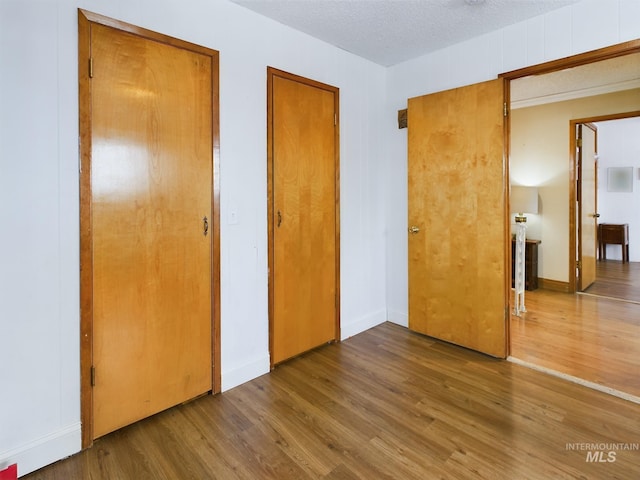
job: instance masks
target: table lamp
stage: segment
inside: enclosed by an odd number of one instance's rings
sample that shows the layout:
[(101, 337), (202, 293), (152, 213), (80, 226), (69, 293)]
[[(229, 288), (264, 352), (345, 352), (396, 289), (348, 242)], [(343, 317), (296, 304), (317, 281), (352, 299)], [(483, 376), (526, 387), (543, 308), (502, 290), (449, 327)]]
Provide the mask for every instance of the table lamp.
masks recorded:
[(525, 254), (526, 232), (526, 213), (533, 214), (538, 214), (538, 189), (535, 187), (519, 186), (511, 186), (510, 211), (517, 213), (515, 217), (516, 226), (515, 230), (516, 240), (516, 252), (514, 265), (511, 267), (515, 269), (514, 281), (515, 293), (515, 305), (514, 312), (517, 316), (526, 311), (524, 299), (525, 285)]

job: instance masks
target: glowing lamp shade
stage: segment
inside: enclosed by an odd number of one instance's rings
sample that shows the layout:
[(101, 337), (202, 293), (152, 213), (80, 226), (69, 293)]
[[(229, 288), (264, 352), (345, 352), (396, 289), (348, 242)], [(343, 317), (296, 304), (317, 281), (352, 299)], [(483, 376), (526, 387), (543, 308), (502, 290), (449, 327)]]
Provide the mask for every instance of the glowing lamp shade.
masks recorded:
[(511, 212), (518, 213), (521, 218), (525, 213), (534, 214), (538, 214), (538, 190), (536, 187), (516, 186), (512, 186), (511, 191), (510, 203), (511, 209), (510, 207)]

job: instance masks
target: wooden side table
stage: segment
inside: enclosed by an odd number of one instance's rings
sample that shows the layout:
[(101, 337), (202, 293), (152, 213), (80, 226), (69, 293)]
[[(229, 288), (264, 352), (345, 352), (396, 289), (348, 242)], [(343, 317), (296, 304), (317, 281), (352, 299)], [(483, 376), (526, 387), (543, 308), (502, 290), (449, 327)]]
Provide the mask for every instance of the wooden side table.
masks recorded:
[[(538, 288), (538, 246), (541, 242), (540, 240), (526, 239), (525, 246), (525, 290), (534, 290)], [(515, 269), (513, 266), (515, 263), (516, 243), (515, 238), (512, 238), (512, 288), (515, 284)]]
[(606, 244), (614, 244), (621, 245), (622, 249), (622, 263), (629, 262), (629, 241), (628, 224), (611, 224), (603, 223), (598, 225), (598, 242), (599, 256), (601, 260), (606, 260)]

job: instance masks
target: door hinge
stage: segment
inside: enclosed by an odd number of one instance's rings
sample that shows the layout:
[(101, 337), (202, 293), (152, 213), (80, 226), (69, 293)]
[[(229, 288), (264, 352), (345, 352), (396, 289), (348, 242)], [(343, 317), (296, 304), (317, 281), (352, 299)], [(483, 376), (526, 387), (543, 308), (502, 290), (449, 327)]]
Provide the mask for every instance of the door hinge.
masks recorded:
[(334, 113), (334, 126), (337, 126), (337, 114)]
[(583, 147), (582, 146), (582, 138), (577, 138), (576, 141), (576, 146), (579, 148)]
[(89, 59), (89, 78), (93, 78), (93, 59), (91, 56)]
[(582, 261), (577, 261), (576, 267), (579, 269), (582, 269)]
[(508, 116), (508, 107), (506, 102), (504, 102), (503, 105), (503, 116), (506, 117)]
[(90, 373), (90, 382), (92, 387), (95, 386), (95, 367), (93, 366), (91, 366)]

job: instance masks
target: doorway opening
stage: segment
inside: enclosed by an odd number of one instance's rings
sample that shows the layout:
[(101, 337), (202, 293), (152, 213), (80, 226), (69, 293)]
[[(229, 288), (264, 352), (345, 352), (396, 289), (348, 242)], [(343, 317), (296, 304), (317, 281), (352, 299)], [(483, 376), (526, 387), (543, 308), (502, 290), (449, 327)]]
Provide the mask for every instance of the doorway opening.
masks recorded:
[[(512, 317), (510, 324), (511, 359), (632, 400), (640, 402), (640, 384), (628, 371), (638, 371), (638, 341), (640, 337), (640, 313), (638, 305), (589, 295), (575, 295), (581, 286), (577, 272), (579, 256), (579, 182), (575, 144), (567, 142), (567, 137), (576, 136), (576, 124), (592, 123), (598, 128), (605, 121), (624, 116), (638, 116), (638, 93), (637, 76), (616, 81), (614, 90), (586, 95), (578, 87), (580, 77), (590, 80), (597, 79), (595, 75), (585, 75), (585, 71), (593, 71), (611, 61), (610, 65), (622, 65), (605, 72), (618, 74), (625, 65), (637, 71), (636, 63), (640, 49), (640, 40), (506, 74), (511, 88), (511, 179), (523, 174), (537, 177), (540, 194), (540, 218), (532, 226), (532, 236), (540, 235), (540, 289), (527, 293), (527, 312), (523, 318)], [(527, 84), (535, 89), (544, 85), (547, 74), (558, 76), (554, 79), (571, 79), (566, 90), (547, 94), (547, 110), (553, 110), (587, 96), (596, 102), (591, 110), (574, 109), (552, 132), (538, 140), (519, 134), (514, 123), (522, 110), (533, 105), (518, 97), (518, 88)], [(527, 163), (513, 165), (520, 147), (537, 142), (539, 154), (530, 156)], [(562, 150), (557, 156), (548, 147), (559, 136)], [(542, 130), (542, 122), (531, 122), (531, 128)], [(631, 100), (621, 100), (625, 92), (631, 92)], [(596, 215), (600, 209), (594, 208), (590, 215)], [(597, 218), (591, 217), (595, 231)], [(569, 143), (569, 162), (566, 154)], [(596, 233), (591, 235), (595, 243)]]
[(578, 293), (616, 299), (640, 304), (640, 259), (637, 248), (640, 237), (640, 207), (637, 206), (640, 195), (640, 159), (633, 152), (640, 151), (640, 115), (637, 111), (618, 115), (608, 115), (586, 119), (598, 128), (598, 170), (596, 194), (597, 201), (598, 241), (598, 250), (594, 282), (583, 289), (578, 289)]

